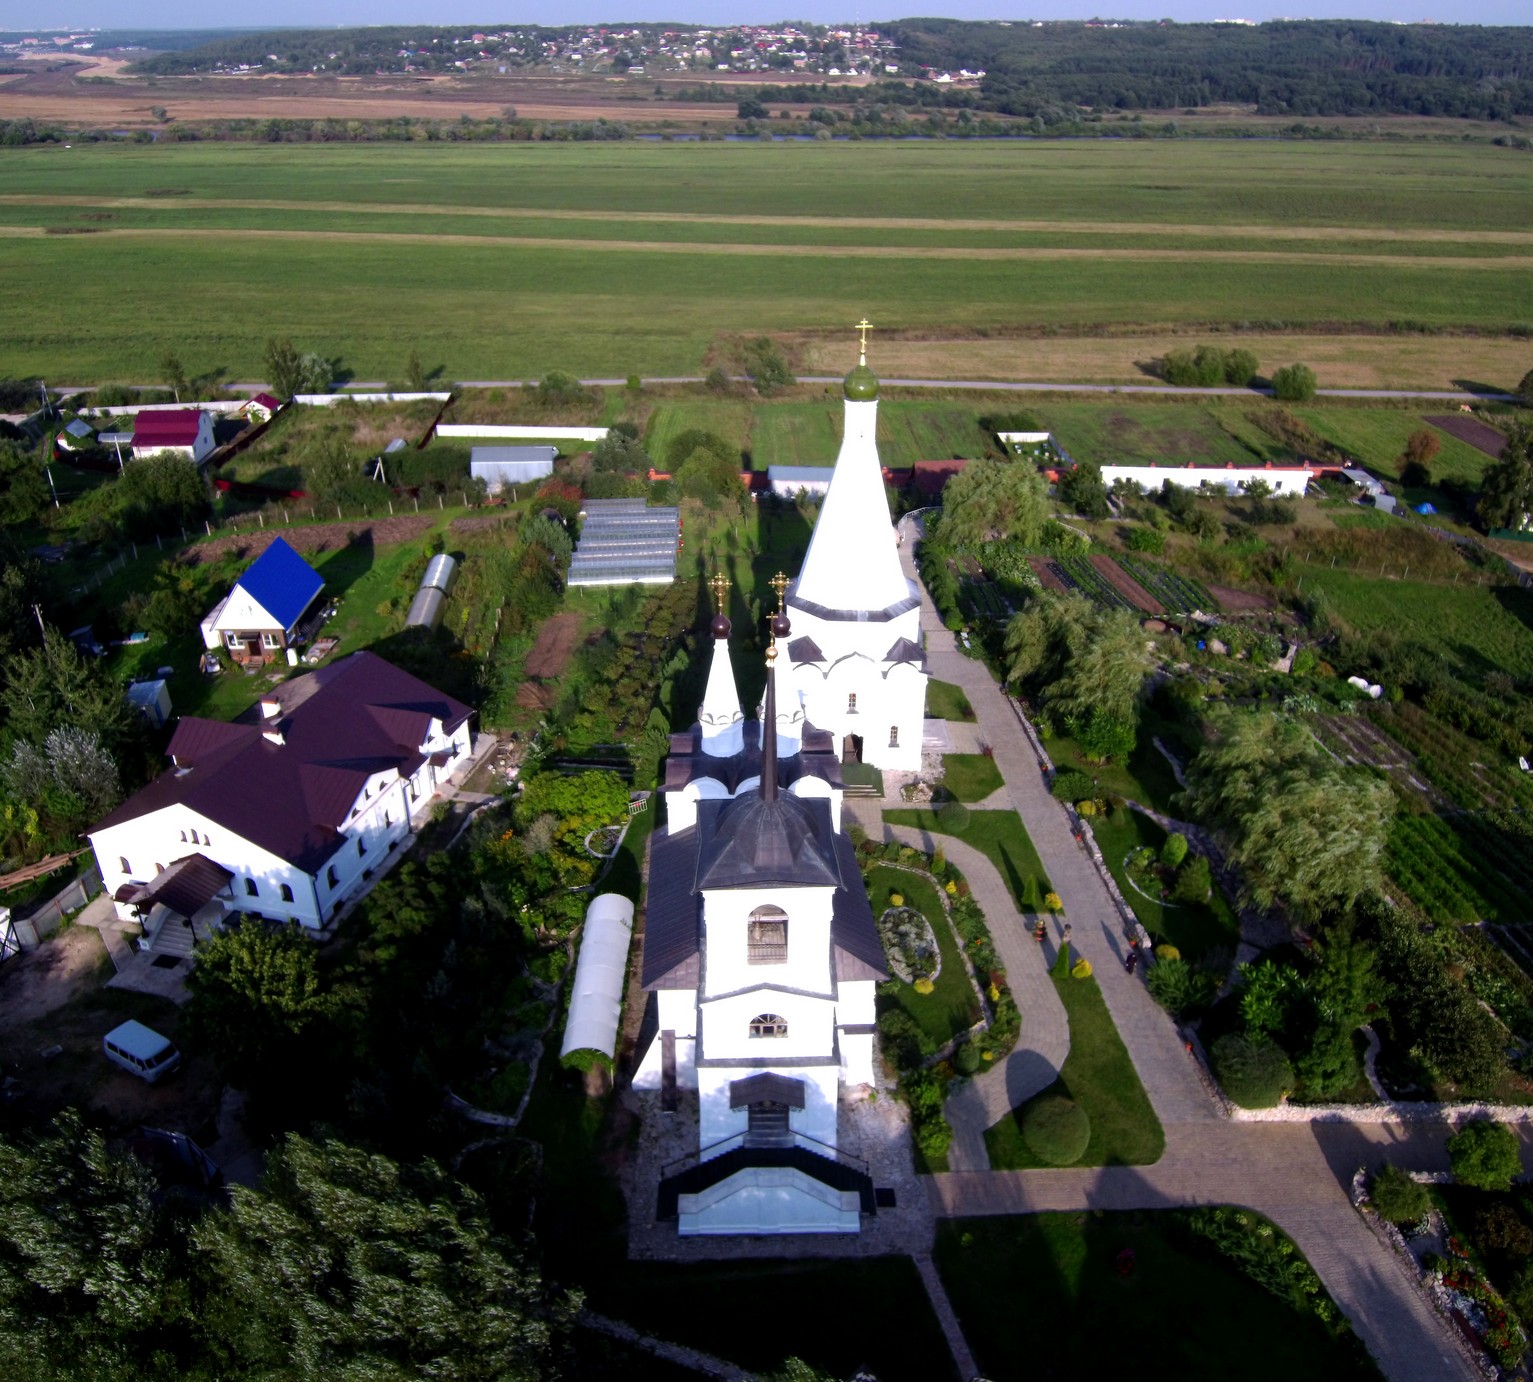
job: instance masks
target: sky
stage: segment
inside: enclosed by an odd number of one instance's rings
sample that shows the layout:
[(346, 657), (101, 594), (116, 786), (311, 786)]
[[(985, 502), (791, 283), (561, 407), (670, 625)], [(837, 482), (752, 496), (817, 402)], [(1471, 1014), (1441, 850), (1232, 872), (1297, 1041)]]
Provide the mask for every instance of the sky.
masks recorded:
[[(921, 0), (892, 8), (872, 0), (664, 0), (448, 0), (269, 0), (225, 14), (239, 27), (315, 27), (324, 25), (502, 23), (561, 24), (653, 20), (706, 25), (770, 22), (789, 17), (824, 23), (939, 15), (977, 19), (1082, 19), (1103, 16), (1138, 19), (1173, 18), (1183, 22), (1236, 18), (1355, 18), (1414, 22), (1427, 19), (1470, 24), (1525, 24), (1533, 21), (1533, 7), (1525, 0), (1101, 0), (1043, 0), (1044, 8), (998, 5), (995, 0)], [(204, 0), (48, 0), (25, 13), (29, 25), (53, 27), (114, 27), (201, 28), (217, 21)], [(21, 12), (0, 4), (0, 29), (19, 23)]]

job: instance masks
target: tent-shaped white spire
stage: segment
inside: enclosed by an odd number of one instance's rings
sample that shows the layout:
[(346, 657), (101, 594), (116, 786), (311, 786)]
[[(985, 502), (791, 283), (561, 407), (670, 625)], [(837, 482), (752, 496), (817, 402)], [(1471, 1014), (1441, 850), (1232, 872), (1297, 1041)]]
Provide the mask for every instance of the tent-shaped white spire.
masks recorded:
[(699, 717), (702, 751), (710, 756), (730, 757), (742, 751), (744, 746), (741, 702), (729, 654), (730, 621), (723, 611), (730, 583), (720, 573), (710, 582), (719, 610), (712, 622), (713, 648), (708, 678)]
[(895, 531), (890, 521), (876, 442), (878, 381), (866, 364), (865, 338), (858, 365), (844, 380), (844, 436), (830, 483), (793, 596), (794, 602), (837, 611), (881, 611), (906, 600), (911, 592), (900, 565)]

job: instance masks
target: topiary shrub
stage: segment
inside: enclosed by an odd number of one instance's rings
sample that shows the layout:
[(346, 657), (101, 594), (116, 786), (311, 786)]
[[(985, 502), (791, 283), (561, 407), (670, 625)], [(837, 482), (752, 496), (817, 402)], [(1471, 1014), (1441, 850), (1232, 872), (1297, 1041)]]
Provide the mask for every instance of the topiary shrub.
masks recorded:
[(1379, 1216), (1392, 1224), (1416, 1223), (1425, 1215), (1429, 1206), (1429, 1196), (1424, 1186), (1410, 1177), (1404, 1170), (1387, 1164), (1374, 1178), (1370, 1190), (1370, 1199)]
[(934, 990), (934, 982), (929, 978), (924, 977), (914, 981), (912, 986), (916, 993), (923, 995), (930, 995)]
[(889, 896), (889, 903), (891, 907), (902, 907), (904, 903), (903, 895), (897, 892), (891, 892)]
[(960, 1075), (971, 1076), (979, 1070), (982, 1060), (980, 1049), (972, 1042), (965, 1042), (957, 1048), (954, 1054), (954, 1066)]
[(1069, 769), (1057, 773), (1050, 788), (1051, 793), (1057, 800), (1072, 801), (1093, 797), (1096, 789), (1092, 778), (1079, 770)]
[(1182, 832), (1175, 832), (1168, 835), (1162, 846), (1160, 854), (1160, 862), (1166, 867), (1173, 869), (1179, 868), (1188, 854), (1188, 840)]
[(1275, 1042), (1263, 1037), (1251, 1038), (1235, 1032), (1215, 1040), (1210, 1054), (1214, 1072), (1226, 1094), (1234, 1103), (1247, 1108), (1268, 1108), (1276, 1106), (1284, 1095), (1294, 1088), (1294, 1075), (1287, 1056)]
[(1052, 913), (1059, 913), (1063, 911), (1062, 900), (1056, 891), (1048, 891), (1043, 898), (1043, 905), (1046, 910)]
[(1510, 1128), (1490, 1120), (1477, 1120), (1467, 1124), (1446, 1143), (1455, 1182), (1487, 1191), (1504, 1191), (1509, 1189), (1512, 1181), (1521, 1171), (1517, 1138)]
[(1071, 1100), (1056, 1095), (1042, 1097), (1029, 1105), (1024, 1111), (1021, 1122), (1024, 1141), (1036, 1157), (1052, 1166), (1067, 1166), (1076, 1163), (1084, 1153), (1090, 1138), (1090, 1121), (1087, 1113)]
[(1077, 979), (1086, 979), (1091, 977), (1093, 972), (1089, 960), (1082, 958), (1075, 962), (1070, 971), (1072, 976)]
[(1181, 951), (1173, 945), (1164, 944), (1155, 948), (1154, 953), (1155, 960), (1159, 963), (1175, 960), (1182, 960)]
[(957, 834), (967, 828), (970, 822), (970, 811), (966, 805), (956, 800), (952, 800), (943, 803), (937, 810), (936, 815), (938, 824), (946, 833)]

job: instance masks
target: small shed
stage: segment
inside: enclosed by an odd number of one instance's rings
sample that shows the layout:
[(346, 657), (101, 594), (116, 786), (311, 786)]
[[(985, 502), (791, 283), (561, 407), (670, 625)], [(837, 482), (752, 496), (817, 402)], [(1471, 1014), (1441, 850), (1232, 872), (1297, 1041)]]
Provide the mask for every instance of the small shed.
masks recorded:
[(785, 498), (792, 498), (801, 493), (822, 497), (827, 493), (835, 467), (819, 467), (774, 465), (768, 467), (768, 483), (773, 494)]
[(611, 1058), (615, 1051), (626, 972), (627, 955), (632, 934), (634, 903), (624, 896), (609, 893), (596, 896), (588, 907), (579, 951), (561, 1057), (579, 1050), (596, 1050)]
[(68, 450), (84, 450), (94, 445), (95, 435), (89, 425), (80, 418), (75, 418), (58, 433), (56, 441), (59, 447)]
[(470, 478), (483, 479), (490, 494), (498, 493), (507, 486), (533, 482), (551, 476), (558, 449), (552, 445), (531, 445), (527, 446), (476, 446), (471, 449)]
[(141, 715), (151, 728), (160, 729), (170, 717), (172, 706), (167, 684), (164, 678), (130, 684), (125, 693), (125, 698), (131, 707)]

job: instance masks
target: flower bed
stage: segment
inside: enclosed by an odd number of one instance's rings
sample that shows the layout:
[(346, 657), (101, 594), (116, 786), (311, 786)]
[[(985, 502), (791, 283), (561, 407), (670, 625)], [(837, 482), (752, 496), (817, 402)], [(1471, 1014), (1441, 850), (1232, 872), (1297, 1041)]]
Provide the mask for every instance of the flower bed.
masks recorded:
[(928, 920), (918, 908), (901, 905), (890, 905), (878, 919), (878, 929), (890, 967), (904, 982), (913, 984), (923, 980), (932, 982), (941, 972), (941, 959), (936, 937)]

